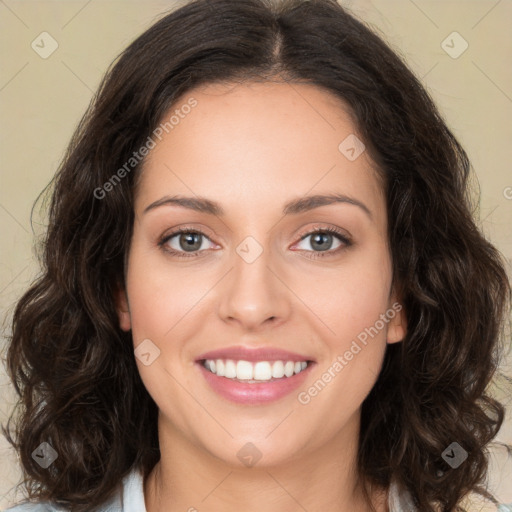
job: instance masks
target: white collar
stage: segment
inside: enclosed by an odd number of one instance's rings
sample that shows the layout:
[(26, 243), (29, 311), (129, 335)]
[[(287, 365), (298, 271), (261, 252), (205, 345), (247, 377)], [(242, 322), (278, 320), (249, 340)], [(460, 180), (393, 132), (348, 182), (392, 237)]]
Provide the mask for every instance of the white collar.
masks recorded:
[(147, 512), (145, 506), (143, 483), (143, 477), (142, 472), (136, 468), (123, 478), (122, 497), (121, 510), (124, 512)]
[(416, 512), (417, 509), (413, 502), (412, 498), (408, 490), (400, 490), (398, 486), (395, 481), (392, 481), (389, 488), (388, 502), (389, 512)]

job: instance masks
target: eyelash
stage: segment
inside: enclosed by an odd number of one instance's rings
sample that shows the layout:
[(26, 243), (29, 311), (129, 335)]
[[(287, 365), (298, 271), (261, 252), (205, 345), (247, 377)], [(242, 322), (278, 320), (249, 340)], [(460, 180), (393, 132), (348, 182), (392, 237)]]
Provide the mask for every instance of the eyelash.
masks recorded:
[[(331, 227), (323, 227), (321, 228), (316, 228), (300, 236), (300, 242), (309, 236), (319, 233), (328, 233), (336, 236), (344, 245), (334, 250), (320, 251), (305, 251), (314, 253), (309, 258), (314, 259), (328, 257), (337, 254), (341, 251), (346, 249), (352, 245), (351, 240), (338, 229)], [(167, 242), (177, 235), (190, 233), (201, 235), (209, 239), (207, 235), (198, 229), (184, 228), (164, 236), (159, 240), (158, 245), (163, 251), (171, 255), (181, 258), (198, 257), (202, 251), (199, 251), (189, 253), (173, 250), (166, 247)]]

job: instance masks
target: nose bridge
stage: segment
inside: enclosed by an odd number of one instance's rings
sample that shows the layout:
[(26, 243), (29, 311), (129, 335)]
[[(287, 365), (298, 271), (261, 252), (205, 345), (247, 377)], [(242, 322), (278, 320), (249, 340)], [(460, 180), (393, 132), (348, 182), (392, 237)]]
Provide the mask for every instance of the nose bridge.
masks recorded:
[(289, 309), (286, 288), (276, 276), (270, 252), (268, 247), (264, 247), (252, 237), (247, 237), (237, 246), (236, 251), (233, 255), (233, 268), (225, 282), (221, 295), (219, 310), (219, 314), (223, 320), (237, 321), (247, 329), (254, 329), (271, 319), (275, 322), (283, 319), (288, 313)]

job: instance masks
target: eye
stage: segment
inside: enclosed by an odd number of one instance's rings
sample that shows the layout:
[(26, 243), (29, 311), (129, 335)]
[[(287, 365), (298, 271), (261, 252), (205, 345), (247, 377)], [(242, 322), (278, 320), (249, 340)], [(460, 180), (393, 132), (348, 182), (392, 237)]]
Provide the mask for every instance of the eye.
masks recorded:
[[(203, 243), (206, 240), (212, 241), (204, 233), (197, 229), (183, 228), (163, 236), (158, 243), (159, 247), (164, 251), (174, 256), (183, 258), (200, 256), (201, 251), (208, 249)], [(312, 254), (308, 257), (314, 259), (314, 258), (330, 256), (337, 254), (353, 244), (351, 240), (338, 229), (331, 227), (319, 227), (301, 236), (300, 243), (312, 237), (308, 245), (314, 250), (300, 249)], [(338, 247), (332, 250), (333, 242), (338, 239)]]
[[(195, 257), (199, 256), (199, 251), (209, 248), (203, 246), (204, 239), (209, 240), (207, 236), (199, 230), (186, 228), (178, 230), (164, 236), (158, 243), (162, 250), (179, 257)], [(169, 242), (173, 241), (172, 244)]]
[[(306, 244), (314, 249), (305, 251), (312, 253), (309, 258), (315, 258), (335, 255), (352, 245), (352, 243), (347, 236), (337, 229), (332, 227), (320, 227), (302, 236), (300, 242), (304, 241), (311, 237), (311, 240)], [(335, 250), (331, 250), (336, 238), (338, 241), (338, 245)]]

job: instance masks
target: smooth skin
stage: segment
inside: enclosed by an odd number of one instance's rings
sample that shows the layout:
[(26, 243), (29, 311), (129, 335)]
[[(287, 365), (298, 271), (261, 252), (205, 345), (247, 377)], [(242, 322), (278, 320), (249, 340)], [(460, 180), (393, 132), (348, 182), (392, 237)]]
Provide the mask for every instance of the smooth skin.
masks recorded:
[[(307, 405), (299, 402), (297, 395), (312, 386), (361, 333), (400, 300), (392, 286), (391, 256), (387, 238), (387, 213), (383, 189), (366, 152), (352, 162), (337, 148), (356, 128), (339, 99), (312, 84), (254, 83), (200, 86), (176, 103), (173, 110), (193, 96), (198, 105), (158, 142), (147, 157), (135, 195), (135, 222), (126, 271), (126, 288), (116, 295), (121, 329), (132, 332), (135, 347), (148, 338), (161, 352), (149, 366), (136, 359), (144, 385), (158, 406), (161, 459), (143, 484), (147, 512), (219, 511), (272, 512), (368, 510), (355, 472), (361, 405), (378, 377), (387, 344), (402, 341), (406, 330), (404, 309), (397, 313)], [(256, 405), (235, 404), (216, 394), (207, 384), (195, 361), (203, 352), (235, 345), (281, 348), (303, 354), (316, 361), (304, 387), (272, 403)], [(296, 213), (282, 214), (285, 203), (311, 195), (340, 193), (362, 203), (370, 211), (349, 202), (339, 202)], [(225, 214), (200, 212), (174, 204), (146, 207), (168, 196), (202, 197), (217, 202)], [(253, 263), (247, 263), (235, 249), (249, 236), (256, 240), (263, 252)], [(200, 231), (194, 257), (180, 233), (159, 246), (160, 240), (181, 227)], [(249, 468), (236, 455), (246, 443), (253, 443), (263, 456)], [(326, 232), (321, 250), (312, 232), (316, 227), (338, 229), (350, 244)], [(371, 499), (379, 512), (387, 511), (386, 489), (376, 489)]]

